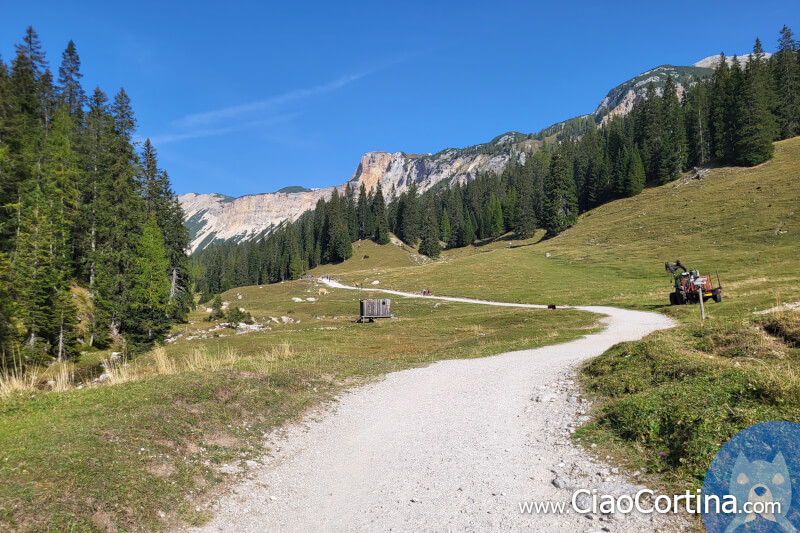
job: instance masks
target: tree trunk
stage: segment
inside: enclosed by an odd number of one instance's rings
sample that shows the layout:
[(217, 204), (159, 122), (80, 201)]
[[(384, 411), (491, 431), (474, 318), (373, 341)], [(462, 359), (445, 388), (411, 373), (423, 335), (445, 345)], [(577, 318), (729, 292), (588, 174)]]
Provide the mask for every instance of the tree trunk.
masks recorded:
[(169, 296), (169, 301), (170, 305), (173, 301), (177, 290), (177, 278), (178, 280), (177, 272), (177, 268), (173, 268), (171, 278), (171, 284)]

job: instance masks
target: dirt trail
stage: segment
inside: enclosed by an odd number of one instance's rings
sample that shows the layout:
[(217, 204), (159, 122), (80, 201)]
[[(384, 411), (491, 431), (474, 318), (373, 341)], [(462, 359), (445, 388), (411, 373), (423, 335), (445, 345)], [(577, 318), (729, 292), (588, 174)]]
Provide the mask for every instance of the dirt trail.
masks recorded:
[[(571, 375), (580, 362), (598, 355), (617, 343), (639, 339), (652, 331), (673, 327), (673, 321), (661, 315), (606, 307), (574, 307), (604, 315), (605, 330), (565, 344), (505, 353), (480, 359), (440, 361), (426, 367), (391, 373), (384, 380), (344, 393), (331, 412), (318, 413), (269, 437), (273, 454), (211, 507), (216, 516), (212, 523), (195, 531), (263, 532), (268, 531), (613, 531), (617, 532), (678, 531), (685, 527), (684, 520), (656, 515), (550, 514), (521, 514), (520, 502), (541, 501), (570, 502), (574, 488), (586, 488), (609, 494), (633, 493), (642, 487), (616, 473), (614, 466), (598, 463), (569, 438), (590, 405), (575, 390)], [(498, 306), (535, 307), (539, 306), (432, 296), (436, 299)], [(424, 296), (371, 288), (367, 290), (411, 297)], [(327, 282), (333, 288), (352, 289), (335, 282)]]

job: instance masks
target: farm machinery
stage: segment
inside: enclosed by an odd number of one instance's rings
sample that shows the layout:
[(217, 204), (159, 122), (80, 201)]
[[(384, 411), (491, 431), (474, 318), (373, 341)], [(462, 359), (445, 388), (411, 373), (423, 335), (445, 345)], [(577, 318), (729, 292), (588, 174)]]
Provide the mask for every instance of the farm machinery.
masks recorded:
[[(717, 287), (713, 286), (710, 276), (701, 276), (697, 270), (688, 270), (678, 259), (675, 263), (665, 262), (666, 271), (673, 276), (674, 282), (674, 291), (669, 295), (671, 305), (681, 305), (689, 303), (698, 303), (702, 300), (705, 301), (710, 298), (718, 303), (722, 301), (721, 286), (717, 272)], [(683, 272), (677, 272), (680, 268)]]

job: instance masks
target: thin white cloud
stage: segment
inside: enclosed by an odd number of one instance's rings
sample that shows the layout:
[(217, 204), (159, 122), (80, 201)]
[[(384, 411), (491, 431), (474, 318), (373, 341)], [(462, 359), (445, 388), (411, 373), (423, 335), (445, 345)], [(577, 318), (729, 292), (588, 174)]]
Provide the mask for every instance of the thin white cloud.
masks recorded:
[(190, 131), (174, 133), (169, 133), (157, 136), (151, 138), (151, 142), (156, 145), (160, 145), (192, 139), (223, 135), (244, 130), (268, 126), (287, 121), (298, 115), (298, 113), (288, 113), (263, 119), (255, 120), (223, 127), (211, 128), (203, 128)]
[(331, 92), (347, 85), (365, 76), (367, 72), (345, 75), (326, 83), (310, 88), (295, 89), (273, 97), (260, 101), (203, 112), (190, 114), (176, 121), (176, 125), (184, 127), (194, 127), (212, 124), (255, 112), (269, 110), (291, 102)]

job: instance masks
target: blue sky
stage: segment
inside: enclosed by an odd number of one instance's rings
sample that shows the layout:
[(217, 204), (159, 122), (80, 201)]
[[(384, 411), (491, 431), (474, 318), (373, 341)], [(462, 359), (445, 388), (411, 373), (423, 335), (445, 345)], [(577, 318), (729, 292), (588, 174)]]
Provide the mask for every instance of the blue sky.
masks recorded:
[(87, 93), (98, 85), (111, 96), (122, 86), (133, 99), (141, 139), (151, 137), (177, 192), (219, 192), (235, 196), (272, 191), (291, 185), (315, 187), (344, 183), (353, 173), (362, 153), (373, 150), (424, 153), (485, 142), (505, 131), (535, 132), (557, 121), (592, 111), (609, 89), (645, 70), (665, 63), (688, 64), (723, 50), (728, 54), (749, 52), (757, 35), (771, 52), (783, 23), (800, 33), (800, 3), (795, 1), (727, 2), (567, 2), (504, 1), (493, 6), (490, 2), (201, 2), (13, 2), (0, 1), (0, 53), (7, 63), (28, 24), (37, 29), (55, 71), (69, 38), (74, 40), (80, 55)]

